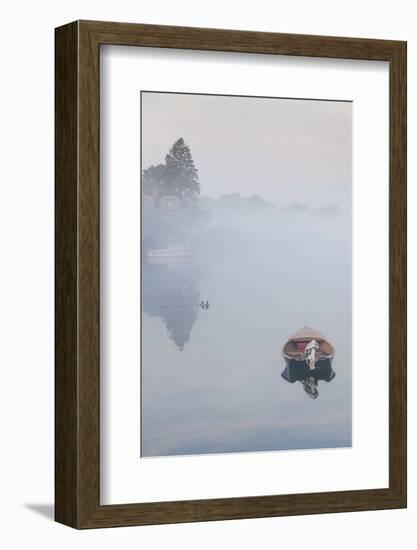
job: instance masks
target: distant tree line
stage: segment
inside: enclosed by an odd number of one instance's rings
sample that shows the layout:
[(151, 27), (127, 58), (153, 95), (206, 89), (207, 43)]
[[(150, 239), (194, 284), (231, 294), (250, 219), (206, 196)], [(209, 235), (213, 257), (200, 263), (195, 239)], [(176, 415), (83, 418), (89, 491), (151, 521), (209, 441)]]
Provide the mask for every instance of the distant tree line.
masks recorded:
[(200, 198), (200, 207), (211, 213), (217, 213), (227, 215), (267, 214), (272, 212), (275, 210), (274, 206), (259, 195), (253, 195), (249, 197), (244, 197), (238, 193), (222, 194), (218, 199), (203, 197)]

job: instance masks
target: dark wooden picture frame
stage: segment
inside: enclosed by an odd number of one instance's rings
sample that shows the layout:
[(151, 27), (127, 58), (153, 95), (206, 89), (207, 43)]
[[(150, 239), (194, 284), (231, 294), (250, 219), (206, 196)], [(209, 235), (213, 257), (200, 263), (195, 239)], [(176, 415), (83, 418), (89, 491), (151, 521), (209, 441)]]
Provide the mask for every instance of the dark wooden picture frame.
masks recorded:
[[(56, 222), (55, 443), (55, 521), (77, 528), (92, 528), (152, 524), (400, 508), (406, 507), (406, 42), (393, 41), (237, 31), (103, 22), (77, 21), (56, 29), (56, 102)], [(389, 61), (390, 98), (389, 139), (389, 351), (389, 488), (302, 494), (112, 505), (100, 505), (100, 476), (99, 447), (100, 443), (99, 266), (99, 205), (100, 195), (99, 172), (99, 66), (100, 46), (105, 44), (348, 59)]]

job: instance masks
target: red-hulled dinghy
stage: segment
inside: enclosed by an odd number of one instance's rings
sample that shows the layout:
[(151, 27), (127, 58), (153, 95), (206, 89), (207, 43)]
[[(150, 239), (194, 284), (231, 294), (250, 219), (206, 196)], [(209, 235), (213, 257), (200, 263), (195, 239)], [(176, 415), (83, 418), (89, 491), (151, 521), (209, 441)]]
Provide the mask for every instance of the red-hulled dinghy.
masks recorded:
[(313, 329), (308, 327), (304, 327), (289, 337), (283, 348), (282, 352), (288, 366), (295, 361), (303, 361), (311, 370), (318, 366), (324, 361), (331, 363), (335, 353), (333, 346), (319, 333)]

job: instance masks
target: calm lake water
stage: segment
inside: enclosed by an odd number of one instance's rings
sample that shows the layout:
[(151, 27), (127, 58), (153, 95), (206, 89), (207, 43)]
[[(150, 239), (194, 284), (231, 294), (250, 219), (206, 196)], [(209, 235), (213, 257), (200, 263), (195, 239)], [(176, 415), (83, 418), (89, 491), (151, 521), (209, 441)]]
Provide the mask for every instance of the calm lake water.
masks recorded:
[[(341, 447), (351, 446), (351, 257), (350, 223), (348, 218), (322, 219), (311, 216), (287, 216), (259, 223), (254, 219), (214, 226), (188, 238), (197, 246), (194, 258), (179, 260), (144, 261), (142, 267), (142, 348), (141, 377), (142, 383), (141, 456), (150, 456)], [(332, 343), (336, 351), (333, 366), (336, 376), (331, 382), (319, 381), (319, 397), (314, 400), (307, 396), (300, 382), (289, 383), (280, 376), (285, 366), (281, 351), (288, 336), (303, 326), (313, 327)], [(200, 308), (200, 300), (209, 300), (209, 309)]]

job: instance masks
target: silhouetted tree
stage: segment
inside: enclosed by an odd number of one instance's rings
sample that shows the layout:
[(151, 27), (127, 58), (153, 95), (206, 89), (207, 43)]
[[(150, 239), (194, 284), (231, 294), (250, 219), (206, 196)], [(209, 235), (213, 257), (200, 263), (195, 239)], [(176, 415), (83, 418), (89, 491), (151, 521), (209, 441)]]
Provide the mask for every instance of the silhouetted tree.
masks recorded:
[(193, 160), (189, 146), (185, 143), (182, 137), (174, 143), (165, 158), (165, 165), (167, 173), (167, 182), (171, 193), (178, 196), (187, 203), (194, 205), (200, 192), (200, 186), (198, 173)]
[(194, 164), (190, 149), (182, 137), (175, 141), (165, 158), (165, 164), (152, 165), (142, 171), (142, 193), (152, 195), (155, 190), (158, 198), (167, 195), (173, 195), (178, 196), (181, 200), (183, 207), (194, 207), (197, 201), (197, 197), (200, 192), (200, 186), (198, 172)]
[(143, 170), (142, 175), (142, 192), (146, 194), (152, 194), (152, 190), (156, 187), (165, 186), (167, 177), (166, 166), (162, 164), (153, 165)]

